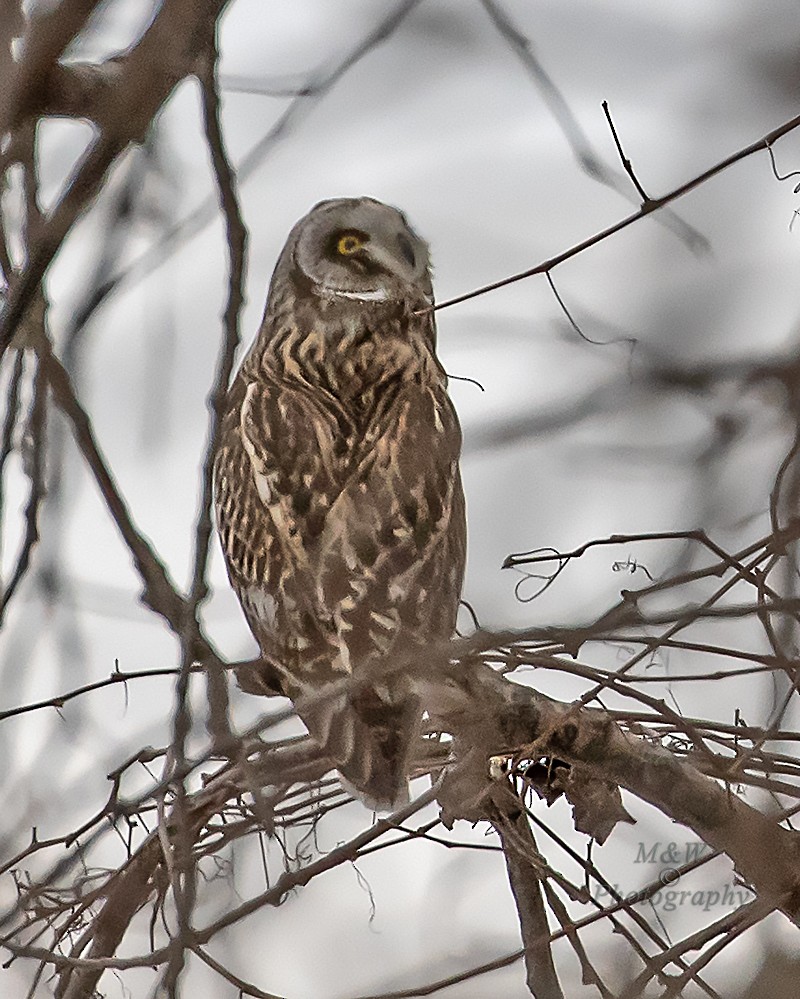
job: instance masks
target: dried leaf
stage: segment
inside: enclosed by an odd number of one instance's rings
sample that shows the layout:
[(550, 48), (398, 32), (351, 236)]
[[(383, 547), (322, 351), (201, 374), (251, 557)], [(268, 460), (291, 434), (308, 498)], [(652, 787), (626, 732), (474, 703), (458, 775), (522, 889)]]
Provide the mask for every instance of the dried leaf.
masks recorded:
[(623, 805), (619, 788), (616, 784), (601, 779), (585, 768), (572, 766), (569, 771), (567, 779), (564, 784), (564, 792), (573, 807), (575, 829), (591, 836), (601, 845), (605, 842), (616, 824), (621, 821), (634, 824), (636, 820), (627, 812)]

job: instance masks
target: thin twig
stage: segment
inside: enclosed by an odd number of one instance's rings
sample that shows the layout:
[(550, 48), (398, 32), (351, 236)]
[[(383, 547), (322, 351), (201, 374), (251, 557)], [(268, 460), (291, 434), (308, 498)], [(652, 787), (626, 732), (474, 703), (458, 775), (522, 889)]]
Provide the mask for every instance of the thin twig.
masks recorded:
[(625, 156), (621, 142), (612, 119), (609, 107), (608, 102), (604, 100), (602, 106), (605, 116), (610, 128), (623, 167), (634, 185), (642, 200), (642, 204), (645, 205), (651, 200), (640, 183), (633, 170), (630, 160)]
[(765, 149), (782, 137), (800, 126), (800, 116), (795, 116), (760, 139), (742, 148), (660, 197), (648, 200), (637, 211), (556, 255), (528, 269), (439, 303), (432, 307), (432, 311), (437, 311), (456, 305), (533, 276), (545, 273), (623, 230), (632, 224), (694, 190), (728, 168), (753, 154)]

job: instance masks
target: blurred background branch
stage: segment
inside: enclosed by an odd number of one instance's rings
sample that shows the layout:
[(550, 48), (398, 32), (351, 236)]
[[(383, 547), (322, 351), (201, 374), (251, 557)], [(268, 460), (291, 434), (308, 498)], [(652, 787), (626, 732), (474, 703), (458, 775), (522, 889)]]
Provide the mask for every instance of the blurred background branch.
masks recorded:
[[(0, 288), (0, 515), (4, 820), (0, 825), (0, 917), (11, 995), (219, 995), (222, 987), (248, 995), (476, 996), (792, 996), (796, 988), (798, 729), (798, 359), (795, 243), (786, 242), (797, 136), (794, 20), (787, 5), (777, 34), (738, 4), (701, 22), (689, 11), (630, 14), (486, 0), (327, 5), (161, 0), (149, 6), (64, 0), (54, 5), (7, 3), (0, 26)], [(466, 597), (477, 612), (466, 637), (391, 667), (415, 674), (427, 709), (408, 807), (377, 821), (352, 801), (285, 701), (256, 705), (227, 680), (234, 664), (252, 653), (212, 544), (211, 465), (221, 405), (244, 330), (254, 330), (275, 248), (310, 201), (341, 193), (373, 193), (402, 206), (435, 246), (441, 347), (449, 371), (477, 374), (486, 392), (453, 382), (465, 429), (472, 560)], [(619, 196), (639, 206), (620, 219)], [(727, 77), (714, 60), (732, 53)]]

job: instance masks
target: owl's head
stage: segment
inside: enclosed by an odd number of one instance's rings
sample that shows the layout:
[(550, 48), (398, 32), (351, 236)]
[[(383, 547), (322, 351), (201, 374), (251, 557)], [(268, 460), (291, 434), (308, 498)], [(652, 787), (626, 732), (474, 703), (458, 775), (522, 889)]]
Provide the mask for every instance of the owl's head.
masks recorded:
[(293, 229), (284, 252), (291, 259), (285, 261), (311, 282), (316, 292), (327, 297), (368, 301), (433, 300), (428, 247), (411, 228), (400, 211), (374, 199), (362, 198), (329, 200), (318, 203)]

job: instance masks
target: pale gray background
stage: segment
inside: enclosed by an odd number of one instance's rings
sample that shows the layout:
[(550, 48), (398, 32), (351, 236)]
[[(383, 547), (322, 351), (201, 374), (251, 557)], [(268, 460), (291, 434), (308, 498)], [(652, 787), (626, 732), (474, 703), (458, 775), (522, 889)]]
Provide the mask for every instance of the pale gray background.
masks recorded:
[[(596, 340), (636, 337), (639, 347), (587, 345), (570, 327), (541, 276), (441, 312), (439, 349), (448, 370), (484, 384), (451, 383), (466, 438), (463, 467), (469, 509), (470, 553), (466, 594), (486, 627), (583, 621), (612, 603), (621, 587), (643, 582), (611, 571), (612, 561), (634, 555), (656, 576), (682, 553), (673, 545), (601, 550), (570, 568), (555, 587), (531, 605), (514, 600), (515, 574), (499, 570), (507, 553), (547, 545), (566, 549), (607, 533), (706, 527), (723, 544), (764, 533), (769, 488), (789, 432), (768, 394), (718, 391), (713, 397), (656, 391), (641, 375), (654, 358), (687, 364), (789, 351), (797, 339), (800, 224), (788, 231), (800, 195), (774, 179), (767, 154), (760, 152), (672, 206), (711, 243), (700, 255), (652, 216), (554, 271), (556, 285), (585, 334)], [(368, 194), (399, 206), (432, 247), (439, 301), (538, 263), (630, 213), (633, 204), (583, 173), (542, 95), (477, 1), (424, 0), (388, 41), (375, 48), (317, 102), (309, 100), (241, 182), (242, 209), (251, 235), (244, 342), (256, 333), (272, 266), (292, 223), (322, 197)], [(800, 17), (796, 3), (688, 0), (664, 4), (502, 0), (601, 159), (616, 173), (621, 169), (600, 105), (606, 99), (639, 179), (653, 196), (664, 193), (798, 113)], [(262, 987), (290, 997), (342, 997), (422, 983), (515, 950), (520, 940), (501, 857), (425, 845), (380, 852), (358, 867), (374, 894), (376, 915), (355, 871), (344, 866), (216, 942), (210, 950)], [(217, 217), (103, 306), (83, 333), (79, 390), (133, 514), (179, 581), (187, 581), (199, 464), (207, 428), (205, 402), (217, 355), (226, 278), (222, 223)], [(111, 672), (175, 664), (174, 640), (137, 604), (138, 579), (92, 484), (65, 438), (65, 500), (56, 536), (45, 528), (37, 566), (56, 565), (62, 588), (56, 600), (47, 599), (36, 574), (8, 620), (1, 650), (4, 707), (54, 695)], [(21, 848), (35, 823), (41, 837), (66, 832), (105, 800), (107, 771), (144, 744), (167, 740), (171, 682), (157, 679), (94, 695), (56, 712), (14, 718), (0, 729), (4, 855)], [(245, 160), (286, 110), (292, 98), (249, 91), (298, 85), (341, 59), (392, 7), (372, 0), (235, 0), (223, 22), (224, 128), (233, 163)], [(140, 194), (124, 258), (150, 260), (165, 229), (191, 216), (214, 194), (195, 85), (183, 84), (160, 116), (155, 142), (164, 175), (149, 173)], [(50, 274), (53, 335), (62, 336), (105, 239), (104, 199), (75, 229)], [(691, 838), (627, 798), (639, 825), (620, 829), (593, 857), (624, 890), (633, 890), (655, 873), (633, 865), (639, 841)], [(226, 655), (242, 657), (255, 650), (215, 549), (207, 627)], [(771, 689), (746, 681), (737, 689), (681, 688), (681, 709), (730, 721), (740, 705), (754, 724), (770, 706)], [(133, 41), (146, 20), (146, 3), (112, 2), (77, 55), (102, 59)], [(52, 121), (41, 128), (42, 174), (54, 194), (88, 138), (87, 125)], [(460, 999), (526, 996), (522, 963), (442, 994)], [(322, 826), (317, 847), (329, 848), (363, 826), (368, 816), (355, 804)], [(617, 941), (603, 927), (586, 936), (600, 970), (623, 975)], [(233, 998), (236, 990), (193, 966), (185, 994)], [(720, 416), (733, 418), (740, 430), (731, 446), (705, 461)], [(780, 171), (800, 170), (800, 135), (792, 134), (775, 148)], [(11, 563), (21, 491), (11, 483), (3, 564)], [(709, 918), (685, 908), (660, 917), (679, 935)], [(533, 681), (562, 698), (577, 696), (579, 685), (550, 673)], [(563, 803), (541, 813), (585, 850)], [(568, 995), (583, 998), (579, 968), (561, 943)], [(754, 970), (768, 930), (762, 926), (738, 946)], [(720, 862), (697, 878), (701, 889), (731, 882), (731, 869)], [(235, 887), (244, 895), (258, 889), (260, 876), (242, 863)], [(126, 979), (135, 996), (146, 996), (151, 976), (143, 971)], [(260, 707), (239, 694), (236, 717), (247, 719)], [(556, 864), (580, 881), (576, 867), (541, 842)], [(210, 910), (237, 898), (220, 882)], [(22, 981), (24, 969), (15, 966), (0, 983)], [(781, 936), (785, 921), (775, 916), (768, 931)], [(483, 829), (458, 834), (485, 843)]]

